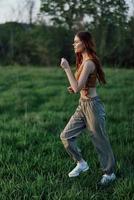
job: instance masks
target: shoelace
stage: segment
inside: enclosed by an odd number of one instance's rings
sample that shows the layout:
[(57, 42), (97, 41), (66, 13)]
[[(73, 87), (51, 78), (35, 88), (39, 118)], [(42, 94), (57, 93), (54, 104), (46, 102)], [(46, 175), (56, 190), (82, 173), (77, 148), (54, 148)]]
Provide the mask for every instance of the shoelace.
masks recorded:
[(102, 183), (107, 182), (110, 180), (110, 176), (109, 176), (105, 174), (104, 174), (101, 182), (104, 182)]
[(75, 171), (79, 172), (81, 169), (80, 165), (78, 163), (77, 165), (74, 169), (73, 171)]

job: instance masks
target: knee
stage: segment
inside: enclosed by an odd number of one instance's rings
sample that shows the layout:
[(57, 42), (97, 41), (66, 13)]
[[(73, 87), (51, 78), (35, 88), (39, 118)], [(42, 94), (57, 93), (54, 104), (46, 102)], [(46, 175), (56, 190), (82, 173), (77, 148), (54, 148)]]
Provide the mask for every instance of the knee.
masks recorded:
[(65, 140), (65, 134), (63, 130), (60, 134), (60, 138), (61, 140)]
[(65, 148), (68, 148), (69, 146), (69, 142), (67, 138), (66, 139), (65, 134), (66, 133), (62, 132), (61, 131), (60, 138)]

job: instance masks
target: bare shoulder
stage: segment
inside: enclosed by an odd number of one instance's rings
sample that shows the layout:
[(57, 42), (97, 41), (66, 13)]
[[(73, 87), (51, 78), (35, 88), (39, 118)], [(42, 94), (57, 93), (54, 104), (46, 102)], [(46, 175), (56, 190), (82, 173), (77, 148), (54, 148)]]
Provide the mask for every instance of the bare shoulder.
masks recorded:
[(85, 61), (85, 62), (83, 66), (84, 68), (88, 68), (87, 69), (91, 74), (95, 69), (95, 64), (92, 60), (89, 60)]

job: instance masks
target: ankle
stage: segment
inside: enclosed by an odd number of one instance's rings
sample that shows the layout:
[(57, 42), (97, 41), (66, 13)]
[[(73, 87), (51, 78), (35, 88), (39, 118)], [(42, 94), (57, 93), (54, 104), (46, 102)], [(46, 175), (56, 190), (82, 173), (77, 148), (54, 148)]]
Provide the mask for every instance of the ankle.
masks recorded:
[(115, 174), (114, 173), (114, 171), (104, 171), (104, 174), (109, 175)]
[(112, 173), (104, 173), (108, 176), (114, 175), (114, 172), (110, 172)]
[(78, 164), (85, 164), (87, 162), (83, 159), (79, 160), (81, 161), (77, 161)]

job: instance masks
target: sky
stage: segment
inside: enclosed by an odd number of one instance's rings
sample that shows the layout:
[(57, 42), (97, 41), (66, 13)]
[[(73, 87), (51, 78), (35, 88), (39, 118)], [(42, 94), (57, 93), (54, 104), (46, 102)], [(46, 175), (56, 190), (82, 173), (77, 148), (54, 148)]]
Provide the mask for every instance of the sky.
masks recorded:
[[(0, 23), (4, 23), (8, 21), (12, 21), (27, 22), (29, 18), (28, 15), (29, 11), (28, 13), (29, 8), (28, 10), (28, 5), (26, 4), (27, 0), (0, 0)], [(36, 19), (40, 8), (40, 0), (34, 0), (34, 1), (33, 18)]]
[[(28, 21), (29, 17), (28, 16), (28, 6), (25, 2), (29, 0), (0, 0), (0, 23), (4, 23), (8, 21), (29, 22)], [(33, 18), (35, 21), (38, 17), (38, 15), (40, 7), (40, 0), (34, 0)], [(125, 0), (126, 2), (129, 6), (129, 15), (130, 17), (133, 13), (134, 15), (134, 0)], [(49, 18), (47, 19), (46, 17), (46, 22), (48, 22)]]

